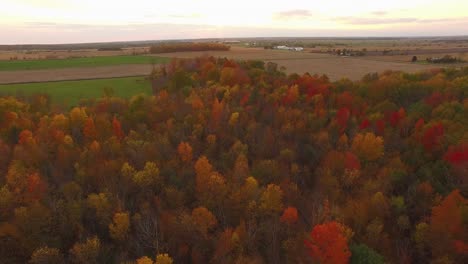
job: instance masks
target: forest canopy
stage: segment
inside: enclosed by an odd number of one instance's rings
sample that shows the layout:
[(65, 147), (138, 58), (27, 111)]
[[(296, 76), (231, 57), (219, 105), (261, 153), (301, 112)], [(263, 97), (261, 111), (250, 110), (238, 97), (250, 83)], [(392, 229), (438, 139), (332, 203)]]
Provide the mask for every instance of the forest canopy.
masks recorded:
[(153, 96), (137, 95), (129, 100), (109, 96), (65, 110), (51, 104), (45, 95), (24, 99), (0, 97), (0, 261), (6, 263), (267, 263), (467, 263), (468, 256), (468, 69), (443, 69), (417, 73), (389, 72), (370, 74), (355, 82), (345, 79), (331, 83), (326, 76), (286, 74), (275, 64), (258, 61), (238, 61), (205, 57), (191, 60), (176, 60), (152, 72)]
[(226, 51), (230, 50), (230, 46), (221, 43), (201, 42), (181, 42), (179, 43), (163, 43), (151, 46), (149, 51), (154, 54), (163, 53), (177, 52), (192, 51)]

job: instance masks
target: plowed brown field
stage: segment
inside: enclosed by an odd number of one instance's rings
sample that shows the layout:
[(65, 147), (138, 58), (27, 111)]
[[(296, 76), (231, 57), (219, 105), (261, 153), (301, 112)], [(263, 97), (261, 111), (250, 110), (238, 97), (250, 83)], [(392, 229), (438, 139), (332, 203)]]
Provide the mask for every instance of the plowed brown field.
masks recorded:
[[(340, 57), (327, 54), (273, 50), (266, 50), (262, 48), (254, 48), (232, 47), (231, 51), (195, 52), (189, 52), (167, 53), (163, 55), (167, 57), (190, 58), (206, 55), (220, 57), (226, 57), (234, 59), (250, 60), (261, 60), (274, 62), (285, 67), (288, 73), (303, 73), (308, 72), (312, 74), (325, 74), (329, 76), (331, 80), (337, 80), (345, 77), (355, 80), (359, 79), (366, 74), (370, 72), (381, 72), (387, 70), (394, 70), (410, 72), (415, 72), (444, 66), (414, 64), (409, 62), (389, 61), (377, 60), (370, 57)], [(40, 82), (66, 80), (93, 79), (104, 78), (147, 75), (151, 70), (152, 65), (121, 65), (117, 66), (111, 66), (91, 68), (75, 68), (51, 70), (6, 71), (0, 72), (0, 84), (12, 83)]]

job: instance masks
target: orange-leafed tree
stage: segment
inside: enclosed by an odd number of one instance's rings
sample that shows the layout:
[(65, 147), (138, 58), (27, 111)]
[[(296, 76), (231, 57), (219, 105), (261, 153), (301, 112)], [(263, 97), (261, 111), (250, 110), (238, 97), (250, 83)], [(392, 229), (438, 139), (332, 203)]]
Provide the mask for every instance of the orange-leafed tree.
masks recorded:
[(336, 222), (328, 222), (314, 227), (310, 235), (310, 239), (304, 241), (308, 254), (315, 260), (323, 264), (343, 264), (348, 263), (351, 255), (348, 246), (347, 240), (340, 225)]
[(203, 207), (199, 207), (192, 210), (192, 218), (194, 222), (200, 231), (204, 236), (206, 236), (208, 231), (213, 228), (217, 225), (217, 221), (216, 218), (207, 208)]
[(215, 98), (212, 106), (211, 117), (211, 124), (213, 129), (218, 127), (220, 124), (222, 117), (222, 116), (224, 109), (224, 103), (222, 100), (221, 102), (217, 99), (219, 98)]
[(187, 163), (191, 161), (192, 161), (192, 157), (193, 153), (192, 148), (189, 143), (185, 142), (181, 142), (178, 146), (177, 150), (180, 157), (183, 162)]
[(199, 193), (205, 193), (209, 188), (207, 184), (209, 183), (211, 178), (212, 174), (218, 174), (213, 171), (213, 168), (208, 159), (204, 156), (203, 156), (199, 158), (195, 164), (196, 180), (195, 178), (196, 186), (196, 191)]
[(47, 183), (43, 180), (42, 179), (38, 173), (34, 173), (30, 175), (29, 175), (27, 179), (27, 191), (26, 195), (29, 199), (34, 201), (39, 200), (41, 200), (46, 193), (47, 191)]
[(294, 207), (287, 207), (283, 212), (283, 213), (280, 219), (281, 221), (281, 222), (291, 225), (296, 223), (298, 219), (298, 212), (296, 208)]
[(83, 135), (90, 140), (92, 140), (96, 139), (97, 135), (97, 132), (94, 121), (91, 117), (88, 117), (84, 124), (83, 131)]
[(121, 122), (115, 117), (114, 116), (112, 123), (113, 130), (114, 136), (115, 136), (120, 140), (122, 140), (124, 137), (124, 133), (121, 126)]
[(436, 256), (442, 257), (448, 254), (455, 258), (457, 254), (461, 254), (464, 252), (458, 252), (463, 250), (468, 243), (468, 227), (464, 219), (464, 213), (468, 205), (468, 200), (461, 195), (459, 190), (454, 190), (444, 198), (440, 205), (433, 207), (430, 224), (430, 235), (433, 255)]

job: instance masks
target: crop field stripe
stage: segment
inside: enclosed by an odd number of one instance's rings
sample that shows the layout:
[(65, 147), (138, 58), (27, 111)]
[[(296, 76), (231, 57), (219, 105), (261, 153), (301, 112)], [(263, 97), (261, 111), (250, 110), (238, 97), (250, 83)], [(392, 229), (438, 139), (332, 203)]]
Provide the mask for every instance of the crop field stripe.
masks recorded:
[(95, 67), (134, 64), (160, 64), (169, 61), (169, 58), (154, 56), (105, 56), (101, 57), (94, 57), (76, 58), (60, 59), (28, 60), (6, 60), (0, 61), (0, 71), (9, 71), (32, 70), (50, 69), (69, 68)]
[(111, 88), (115, 97), (130, 98), (135, 95), (140, 94), (151, 94), (151, 83), (143, 77), (124, 77), (122, 78), (114, 78), (90, 80), (70, 81), (47, 82), (20, 84), (0, 85), (0, 96), (29, 96), (37, 94), (48, 94), (50, 97), (53, 103), (69, 107), (78, 105), (79, 101), (83, 99), (101, 98), (104, 94), (104, 89)]

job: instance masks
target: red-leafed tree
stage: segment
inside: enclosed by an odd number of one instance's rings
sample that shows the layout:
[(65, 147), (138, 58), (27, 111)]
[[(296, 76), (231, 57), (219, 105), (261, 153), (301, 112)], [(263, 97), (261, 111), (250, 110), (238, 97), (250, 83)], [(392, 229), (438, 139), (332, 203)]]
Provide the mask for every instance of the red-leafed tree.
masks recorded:
[(345, 128), (346, 129), (349, 118), (350, 120), (351, 113), (349, 109), (344, 107), (340, 109), (339, 109), (336, 115), (336, 120), (339, 126), (340, 126), (341, 132), (344, 132)]
[(444, 156), (444, 158), (451, 166), (452, 170), (457, 177), (457, 181), (458, 180), (465, 184), (468, 183), (468, 144), (463, 144), (459, 146), (451, 146), (448, 150)]
[(347, 240), (340, 227), (340, 225), (336, 222), (328, 222), (314, 227), (310, 235), (310, 239), (305, 241), (305, 245), (310, 256), (316, 260), (323, 264), (343, 264), (348, 263), (351, 255), (348, 247)]
[(400, 108), (399, 110), (391, 113), (389, 117), (389, 121), (391, 125), (391, 126), (396, 127), (400, 124), (401, 120), (405, 118), (406, 114), (404, 108)]
[(424, 125), (425, 123), (424, 119), (422, 118), (420, 118), (415, 124), (415, 131), (420, 131)]
[(442, 139), (444, 135), (444, 128), (442, 124), (438, 123), (426, 129), (422, 138), (422, 143), (426, 151), (431, 152), (440, 144)]
[(378, 120), (376, 122), (375, 128), (376, 126), (376, 134), (380, 135), (384, 135), (385, 129), (385, 121), (382, 119)]
[(365, 119), (360, 123), (359, 128), (362, 130), (368, 128), (370, 125), (370, 121), (367, 119)]
[(338, 107), (351, 108), (353, 104), (354, 98), (354, 96), (349, 91), (345, 91), (337, 96), (337, 103)]
[(450, 146), (444, 157), (446, 161), (448, 161), (451, 165), (455, 166), (459, 166), (468, 164), (468, 144), (464, 144), (466, 145), (456, 146)]
[(346, 152), (345, 155), (344, 164), (346, 169), (353, 170), (360, 170), (361, 168), (360, 160), (359, 159), (356, 155), (351, 152)]
[(425, 103), (432, 107), (436, 107), (443, 102), (444, 98), (442, 94), (441, 93), (436, 91), (425, 99)]
[(287, 105), (286, 106), (294, 104), (298, 99), (299, 97), (299, 90), (297, 85), (295, 85), (293, 86), (288, 88), (288, 89), (285, 95), (283, 96), (282, 101), (283, 105)]

